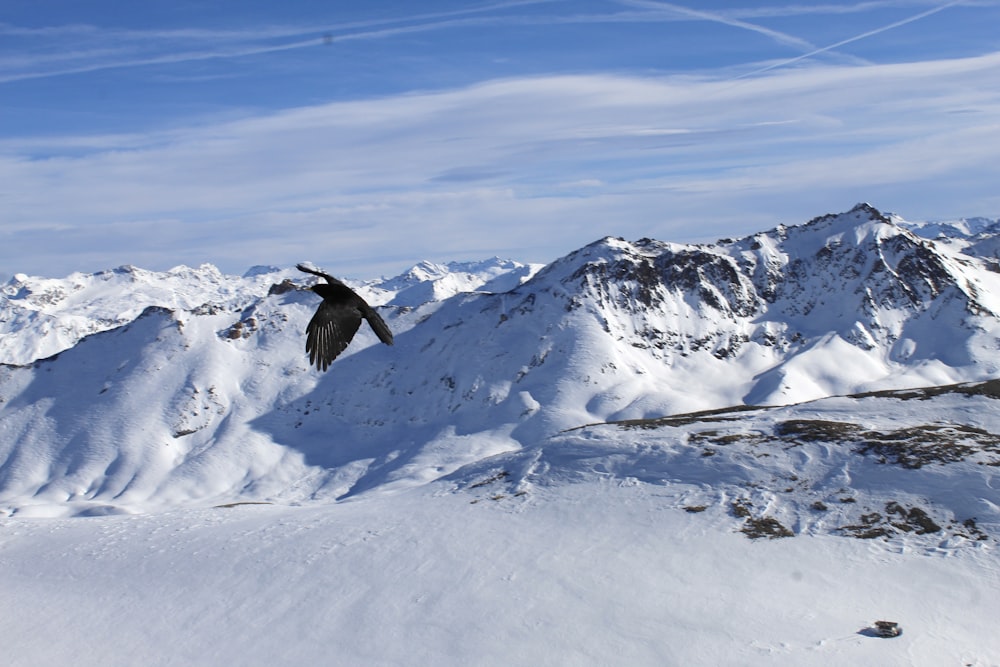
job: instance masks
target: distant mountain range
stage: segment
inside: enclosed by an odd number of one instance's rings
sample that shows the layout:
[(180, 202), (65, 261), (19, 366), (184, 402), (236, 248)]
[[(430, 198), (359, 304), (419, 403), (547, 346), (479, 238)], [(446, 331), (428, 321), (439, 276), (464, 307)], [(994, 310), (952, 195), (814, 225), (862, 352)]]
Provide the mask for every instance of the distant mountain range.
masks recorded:
[[(947, 224), (910, 223), (863, 204), (843, 213), (716, 244), (686, 245), (650, 240), (601, 239), (543, 267), (495, 258), (478, 263), (420, 264), (397, 278), (348, 282), (376, 306), (397, 336), (394, 347), (381, 346), (366, 327), (325, 375), (308, 367), (303, 332), (319, 297), (299, 288), (313, 280), (291, 268), (255, 267), (241, 277), (224, 276), (210, 265), (158, 273), (130, 267), (57, 279), (16, 275), (0, 291), (0, 512), (47, 515), (151, 511), (177, 506), (242, 502), (317, 503), (436, 482), (473, 498), (516, 498), (578, 475), (604, 475), (671, 486), (684, 507), (720, 510), (782, 533), (768, 518), (791, 533), (820, 530), (890, 535), (936, 527), (973, 541), (999, 521), (1000, 500), (975, 471), (1000, 464), (992, 383), (1000, 372), (1000, 222), (976, 218)], [(896, 395), (832, 398), (871, 392), (949, 386), (911, 401)], [(665, 416), (721, 409), (730, 410), (663, 423)], [(946, 452), (910, 466), (930, 444)], [(931, 478), (965, 484), (956, 495)], [(873, 481), (888, 466), (900, 472)]]

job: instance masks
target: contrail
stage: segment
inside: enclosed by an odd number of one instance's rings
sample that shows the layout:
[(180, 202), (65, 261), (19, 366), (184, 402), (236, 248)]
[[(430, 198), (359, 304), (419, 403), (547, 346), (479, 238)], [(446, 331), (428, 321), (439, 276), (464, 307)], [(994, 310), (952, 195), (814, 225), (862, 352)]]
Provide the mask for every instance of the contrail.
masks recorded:
[[(242, 41), (247, 45), (224, 49), (209, 49), (124, 58), (117, 60), (86, 63), (53, 70), (14, 72), (6, 73), (4, 63), (0, 61), (0, 84), (28, 80), (114, 69), (193, 61), (230, 58), (315, 47), (322, 42), (318, 35), (325, 34), (337, 41), (380, 38), (394, 35), (470, 25), (481, 25), (504, 20), (495, 17), (455, 18), (529, 6), (560, 2), (563, 0), (499, 0), (492, 3), (467, 8), (353, 22), (329, 26), (292, 27), (250, 31), (164, 30), (158, 31), (112, 30), (111, 35), (156, 42), (173, 39), (191, 39), (234, 42)], [(92, 25), (75, 25), (37, 28), (25, 28), (0, 22), (0, 35), (37, 36), (57, 36), (61, 34), (86, 34), (96, 36), (108, 33)], [(252, 44), (256, 40), (282, 38), (302, 38), (285, 44)], [(361, 28), (361, 32), (344, 32)]]
[(927, 17), (955, 5), (961, 4), (961, 0), (954, 0), (915, 15), (843, 40), (827, 46), (822, 47), (801, 55), (733, 78), (734, 81), (754, 76), (795, 63), (814, 56), (840, 47), (890, 30)]
[(755, 24), (714, 13), (690, 8), (656, 0), (622, 0), (622, 4), (648, 9), (666, 9), (682, 15), (707, 21), (714, 22), (759, 33), (779, 42), (801, 48), (815, 49), (815, 45), (807, 41), (791, 35)]

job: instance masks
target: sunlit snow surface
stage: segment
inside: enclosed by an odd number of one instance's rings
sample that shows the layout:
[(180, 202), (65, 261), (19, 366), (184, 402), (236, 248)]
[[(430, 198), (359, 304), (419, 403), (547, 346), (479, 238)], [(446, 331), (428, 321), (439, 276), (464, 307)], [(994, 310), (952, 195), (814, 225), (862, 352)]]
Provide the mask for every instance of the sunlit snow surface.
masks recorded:
[[(472, 503), (469, 496), (439, 485), (330, 505), (295, 507), (254, 506), (176, 511), (153, 515), (41, 520), (7, 519), (0, 530), (0, 620), (4, 628), (4, 663), (16, 667), (50, 664), (99, 665), (579, 665), (996, 665), (1000, 660), (995, 625), (1000, 597), (996, 555), (992, 547), (926, 549), (903, 540), (891, 543), (824, 536), (752, 541), (733, 531), (728, 519), (678, 511), (670, 489), (610, 478), (541, 491), (530, 496)], [(890, 641), (867, 634), (876, 619), (900, 622), (904, 635)]]
[[(707, 247), (605, 238), (543, 268), (497, 259), (479, 263), (423, 264), (396, 278), (350, 283), (378, 308), (397, 336), (394, 347), (381, 346), (367, 326), (325, 375), (309, 367), (302, 334), (319, 298), (301, 287), (313, 279), (292, 270), (257, 267), (242, 277), (223, 276), (211, 266), (154, 273), (132, 267), (59, 279), (14, 276), (0, 305), (0, 587), (5, 659), (15, 664), (306, 664), (383, 665), (1000, 664), (997, 638), (1000, 439), (1000, 285), (990, 220), (921, 228), (861, 205), (846, 213)], [(898, 621), (904, 635), (890, 640), (870, 636), (874, 620)]]

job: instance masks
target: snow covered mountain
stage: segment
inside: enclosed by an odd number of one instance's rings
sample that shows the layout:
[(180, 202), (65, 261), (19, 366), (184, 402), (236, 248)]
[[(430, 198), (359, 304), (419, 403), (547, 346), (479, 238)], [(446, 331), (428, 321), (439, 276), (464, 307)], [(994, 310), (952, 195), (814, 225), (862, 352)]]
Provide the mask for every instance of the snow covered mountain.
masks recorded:
[[(401, 277), (354, 284), (380, 311), (396, 335), (395, 347), (380, 346), (366, 327), (326, 375), (308, 368), (302, 333), (318, 297), (293, 285), (308, 282), (295, 271), (257, 268), (240, 278), (225, 277), (209, 266), (157, 274), (129, 267), (59, 280), (17, 276), (3, 288), (0, 390), (0, 507), (22, 516), (118, 513), (241, 502), (308, 503), (397, 491), (438, 481), (455, 489), (501, 489), (492, 494), (511, 498), (557, 479), (586, 474), (674, 482), (679, 503), (732, 508), (754, 484), (768, 490), (746, 496), (746, 512), (760, 520), (768, 507), (788, 514), (774, 519), (793, 532), (839, 529), (875, 512), (891, 527), (897, 512), (917, 509), (965, 539), (997, 523), (1000, 500), (978, 472), (996, 465), (991, 390), (946, 392), (919, 405), (940, 412), (932, 421), (894, 398), (832, 399), (739, 419), (731, 432), (694, 425), (676, 432), (576, 427), (739, 406), (779, 406), (862, 392), (984, 382), (1000, 376), (1000, 280), (996, 260), (951, 237), (939, 241), (865, 204), (843, 213), (708, 246), (604, 238), (542, 268), (494, 259), (480, 264), (420, 265)], [(929, 469), (969, 484), (966, 495), (918, 502), (911, 469), (868, 489), (844, 472), (886, 453), (860, 445), (880, 433), (907, 433), (907, 428), (958, 439), (972, 448), (959, 460), (936, 461)], [(845, 423), (825, 432), (816, 451), (793, 438), (798, 420)], [(815, 502), (837, 507), (837, 521), (813, 517)], [(796, 461), (761, 448), (768, 442), (796, 448)], [(800, 487), (791, 503), (773, 487)], [(858, 496), (866, 501), (851, 505), (833, 499)], [(942, 435), (934, 424), (956, 424)]]
[(994, 260), (1000, 259), (1000, 219), (991, 219), (979, 217), (946, 222), (925, 223), (914, 223), (899, 219), (895, 221), (922, 236), (934, 239), (940, 243), (960, 249), (963, 253)]
[[(996, 544), (1000, 531), (1000, 417), (997, 224), (985, 221), (917, 225), (860, 204), (851, 211), (716, 244), (698, 246), (605, 238), (541, 268), (493, 258), (482, 263), (422, 264), (395, 278), (350, 282), (378, 309), (397, 335), (394, 347), (381, 346), (366, 325), (326, 374), (309, 368), (303, 331), (318, 302), (307, 277), (291, 269), (256, 267), (242, 277), (224, 276), (211, 266), (156, 273), (130, 267), (60, 279), (17, 276), (0, 289), (0, 617), (9, 664), (157, 665), (278, 664), (402, 664), (1000, 665), (993, 623), (1000, 610)], [(903, 636), (881, 640), (873, 628), (880, 619), (901, 622)]]
[[(196, 269), (180, 266), (166, 272), (155, 272), (127, 266), (92, 274), (75, 273), (63, 279), (34, 277), (18, 274), (0, 288), (0, 363), (23, 365), (51, 356), (71, 347), (84, 336), (118, 327), (133, 321), (149, 306), (190, 312), (243, 310), (270, 293), (281, 292), (284, 281), (304, 281), (302, 274), (294, 269), (263, 266), (252, 267), (242, 277), (222, 275), (214, 266), (206, 264)], [(349, 282), (371, 302), (411, 306), (444, 299), (459, 293), (479, 290), (500, 291), (512, 288), (538, 270), (539, 266), (494, 258), (480, 262), (454, 262), (443, 266), (425, 262), (396, 278)]]

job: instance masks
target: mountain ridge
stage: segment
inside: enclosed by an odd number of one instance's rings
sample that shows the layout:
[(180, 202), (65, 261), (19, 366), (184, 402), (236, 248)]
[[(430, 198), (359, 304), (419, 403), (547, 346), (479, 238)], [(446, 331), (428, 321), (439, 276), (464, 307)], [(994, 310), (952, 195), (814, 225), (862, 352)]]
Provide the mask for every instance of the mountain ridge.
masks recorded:
[[(866, 203), (847, 212), (716, 244), (687, 245), (644, 239), (634, 242), (605, 237), (541, 268), (503, 260), (421, 266), (403, 277), (352, 284), (377, 307), (396, 334), (396, 346), (385, 349), (364, 329), (326, 375), (311, 371), (304, 356), (302, 332), (317, 302), (312, 294), (295, 286), (310, 281), (289, 270), (254, 269), (234, 284), (209, 268), (177, 270), (174, 276), (189, 286), (158, 304), (112, 296), (122, 285), (147, 287), (161, 278), (129, 266), (91, 279), (102, 299), (84, 299), (90, 284), (82, 274), (63, 284), (16, 277), (4, 289), (5, 346), (28, 356), (28, 364), (0, 365), (0, 506), (24, 515), (162, 510), (173, 506), (243, 502), (329, 502), (461, 478), (468, 483), (503, 457), (525, 461), (544, 454), (566, 429), (599, 422), (645, 419), (743, 405), (804, 405), (812, 400), (874, 391), (988, 381), (1000, 376), (994, 353), (1000, 339), (1000, 279), (986, 258), (962, 252), (965, 247), (922, 237)], [(60, 315), (71, 323), (55, 357), (36, 343), (60, 325)], [(34, 309), (51, 320), (10, 317), (12, 301), (40, 298)], [(621, 439), (614, 448), (599, 448), (607, 464), (635, 447)], [(11, 344), (11, 322), (27, 342)], [(73, 334), (110, 323), (108, 328), (73, 338)]]

